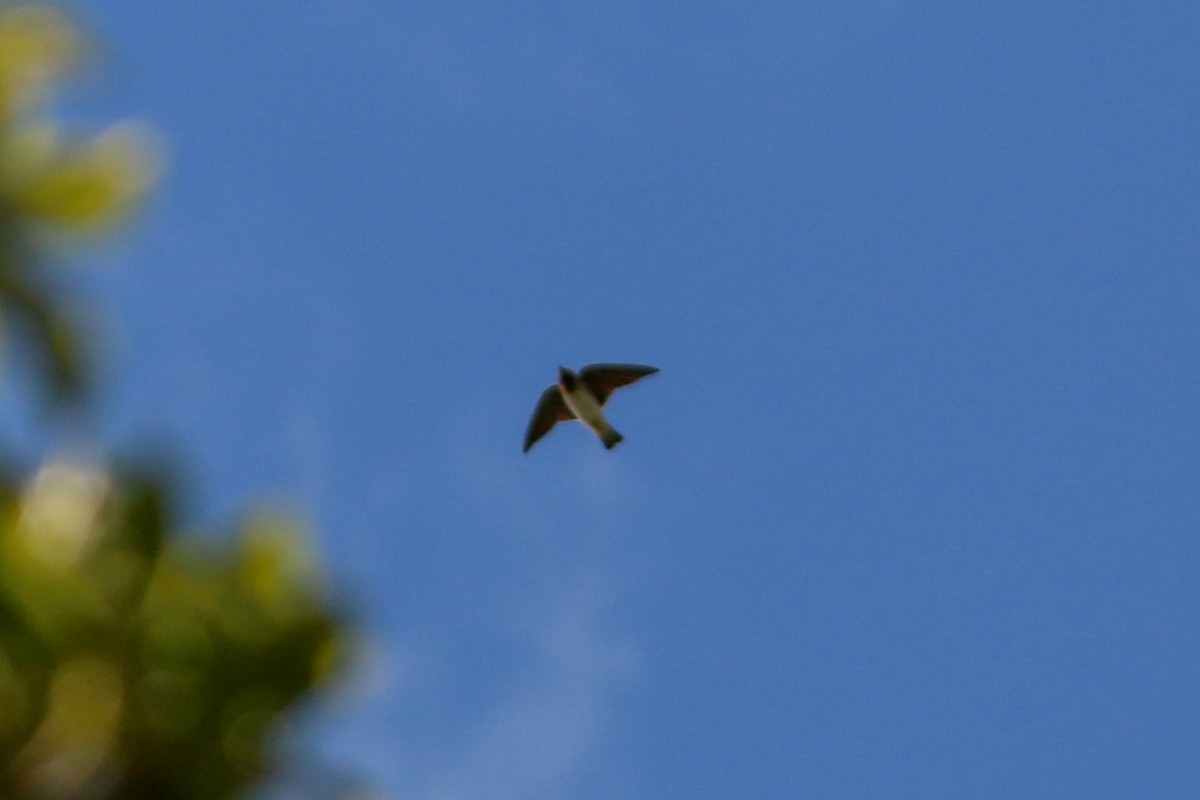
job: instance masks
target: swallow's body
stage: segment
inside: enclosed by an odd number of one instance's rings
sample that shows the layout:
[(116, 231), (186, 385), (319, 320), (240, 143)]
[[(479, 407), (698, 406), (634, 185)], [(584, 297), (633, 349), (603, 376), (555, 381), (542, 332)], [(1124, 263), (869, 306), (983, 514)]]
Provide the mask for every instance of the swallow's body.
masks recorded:
[(558, 385), (563, 401), (570, 412), (599, 436), (606, 449), (610, 449), (623, 439), (622, 435), (612, 428), (603, 415), (601, 405), (589, 387), (573, 373), (561, 367)]
[(560, 367), (558, 384), (545, 390), (531, 418), (523, 449), (527, 451), (559, 421), (578, 419), (598, 434), (606, 449), (610, 449), (624, 438), (605, 420), (602, 409), (613, 390), (659, 371), (655, 367), (627, 364), (594, 364), (583, 368), (578, 375), (565, 367)]

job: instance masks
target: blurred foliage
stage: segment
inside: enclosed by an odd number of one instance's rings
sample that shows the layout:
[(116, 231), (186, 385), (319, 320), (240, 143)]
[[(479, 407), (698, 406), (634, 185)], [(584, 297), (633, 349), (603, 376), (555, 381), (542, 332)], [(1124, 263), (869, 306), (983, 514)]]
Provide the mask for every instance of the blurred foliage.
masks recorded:
[(84, 40), (60, 12), (45, 6), (0, 7), (0, 317), (7, 333), (33, 354), (35, 374), (43, 381), (49, 401), (79, 399), (87, 388), (90, 360), (77, 310), (66, 301), (65, 290), (52, 272), (39, 268), (39, 254), (52, 241), (75, 241), (107, 232), (140, 202), (154, 181), (158, 162), (146, 130), (126, 121), (90, 138), (69, 136), (47, 114), (57, 80), (72, 72), (83, 60)]
[(52, 461), (17, 492), (5, 485), (0, 503), (0, 723), (0, 798), (224, 798), (268, 773), (271, 741), (282, 712), (315, 684), (328, 676), (336, 658), (338, 635), (296, 528), (281, 518), (254, 516), (239, 526), (236, 551), (224, 552), (213, 542), (173, 538), (170, 493), (160, 477), (129, 471)]
[[(0, 800), (155, 800), (228, 798), (242, 795), (274, 769), (272, 743), (290, 707), (332, 675), (342, 637), (298, 526), (276, 515), (251, 515), (227, 538), (179, 537), (171, 484), (160, 469), (107, 466), (52, 459), (27, 477), (0, 472)], [(0, 316), (6, 348), (36, 353), (31, 366), (51, 403), (87, 400), (89, 359), (76, 310), (46, 259), (54, 239), (78, 240), (110, 231), (138, 204), (155, 180), (155, 160), (144, 133), (126, 123), (90, 138), (72, 137), (57, 128), (50, 115), (55, 84), (80, 64), (85, 42), (66, 17), (48, 6), (0, 6)]]

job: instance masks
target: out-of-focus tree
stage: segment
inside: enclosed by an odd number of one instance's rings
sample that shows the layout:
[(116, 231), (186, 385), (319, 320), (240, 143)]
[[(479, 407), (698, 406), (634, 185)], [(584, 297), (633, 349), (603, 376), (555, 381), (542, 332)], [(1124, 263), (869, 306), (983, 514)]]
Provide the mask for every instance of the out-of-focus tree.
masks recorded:
[[(297, 525), (278, 515), (252, 514), (225, 537), (180, 536), (171, 480), (160, 468), (51, 459), (28, 475), (0, 471), (0, 798), (7, 800), (205, 800), (240, 796), (271, 775), (275, 765), (272, 743), (290, 708), (333, 675), (343, 634)], [(32, 353), (21, 374), (42, 383), (47, 406), (87, 404), (91, 360), (75, 311), (49, 261), (54, 238), (77, 240), (109, 232), (143, 198), (158, 172), (144, 136), (127, 123), (90, 137), (73, 136), (56, 125), (50, 112), (55, 85), (79, 65), (85, 42), (65, 16), (48, 6), (0, 6), (0, 321), (5, 360), (12, 353)]]

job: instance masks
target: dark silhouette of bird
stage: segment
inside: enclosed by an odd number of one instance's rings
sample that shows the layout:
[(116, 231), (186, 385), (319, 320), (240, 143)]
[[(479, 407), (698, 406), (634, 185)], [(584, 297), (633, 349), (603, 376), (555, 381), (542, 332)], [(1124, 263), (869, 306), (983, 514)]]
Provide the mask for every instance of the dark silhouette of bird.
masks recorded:
[(610, 424), (602, 414), (602, 408), (614, 390), (660, 371), (655, 367), (632, 364), (591, 364), (581, 369), (578, 374), (564, 367), (559, 367), (558, 382), (544, 391), (532, 415), (525, 438), (524, 447), (525, 453), (559, 421), (578, 419), (594, 431), (608, 450), (624, 439)]

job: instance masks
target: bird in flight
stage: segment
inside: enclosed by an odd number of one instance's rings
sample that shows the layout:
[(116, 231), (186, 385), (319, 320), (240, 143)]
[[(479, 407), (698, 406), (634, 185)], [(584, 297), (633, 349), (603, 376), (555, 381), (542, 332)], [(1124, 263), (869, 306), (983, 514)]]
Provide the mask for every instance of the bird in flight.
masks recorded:
[(660, 371), (655, 367), (632, 364), (591, 364), (581, 369), (578, 374), (564, 367), (559, 368), (558, 383), (546, 389), (539, 400), (529, 424), (524, 443), (525, 453), (559, 421), (579, 419), (599, 436), (606, 449), (610, 449), (624, 439), (603, 417), (602, 408), (614, 390)]

